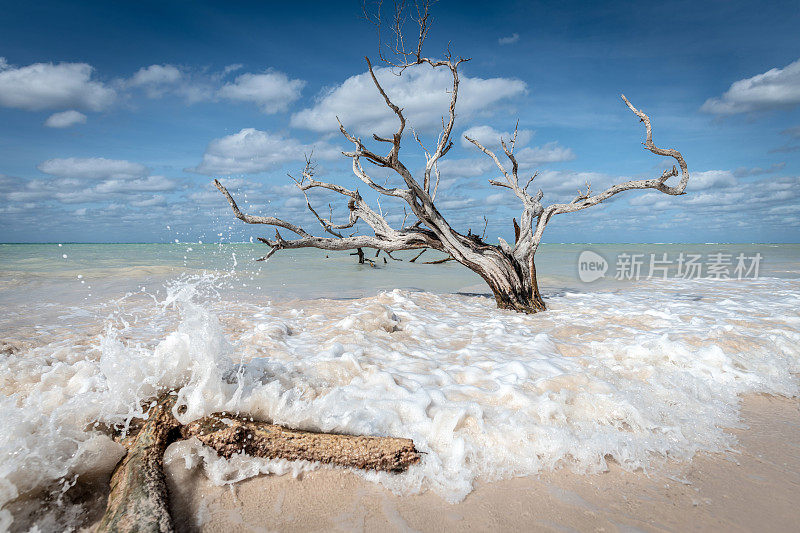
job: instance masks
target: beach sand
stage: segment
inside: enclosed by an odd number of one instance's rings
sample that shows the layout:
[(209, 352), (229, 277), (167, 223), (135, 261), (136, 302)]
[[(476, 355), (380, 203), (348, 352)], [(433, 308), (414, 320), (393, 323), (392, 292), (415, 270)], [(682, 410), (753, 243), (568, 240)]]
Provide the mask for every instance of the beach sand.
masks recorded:
[(749, 428), (731, 431), (740, 439), (735, 454), (698, 454), (691, 462), (666, 464), (657, 472), (627, 472), (617, 467), (598, 475), (576, 475), (564, 469), (535, 476), (479, 484), (465, 500), (453, 506), (432, 493), (400, 497), (345, 470), (323, 469), (304, 474), (299, 480), (290, 476), (259, 476), (228, 487), (213, 486), (199, 468), (190, 471), (175, 463), (167, 469), (173, 515), (178, 531), (230, 532), (251, 531), (534, 531), (674, 531), (697, 530), (757, 531), (797, 531), (800, 526), (800, 402), (796, 399), (751, 394), (742, 399), (742, 418)]

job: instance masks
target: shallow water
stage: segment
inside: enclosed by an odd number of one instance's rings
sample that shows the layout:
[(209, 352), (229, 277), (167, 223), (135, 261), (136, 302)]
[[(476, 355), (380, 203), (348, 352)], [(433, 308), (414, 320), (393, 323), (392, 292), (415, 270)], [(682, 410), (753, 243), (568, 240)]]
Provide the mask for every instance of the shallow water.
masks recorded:
[[(142, 411), (141, 402), (168, 388), (180, 388), (179, 403), (187, 406), (183, 422), (220, 410), (236, 411), (299, 428), (412, 438), (424, 455), (423, 463), (402, 475), (362, 474), (400, 493), (431, 490), (454, 502), (468, 494), (477, 478), (496, 479), (565, 466), (581, 473), (603, 470), (611, 460), (630, 470), (656, 468), (667, 459), (689, 460), (697, 451), (725, 451), (736, 444), (722, 429), (739, 424), (739, 395), (746, 392), (797, 395), (800, 361), (800, 247), (793, 245), (553, 245), (543, 247), (536, 263), (549, 311), (532, 317), (497, 310), (478, 277), (456, 264), (426, 265), (378, 260), (378, 268), (356, 265), (354, 257), (313, 252), (278, 254), (268, 262), (252, 262), (263, 248), (252, 245), (0, 245), (0, 293), (2, 340), (12, 344), (0, 361), (3, 418), (0, 424), (0, 504), (70, 484), (79, 476), (107, 476), (121, 454), (120, 447), (95, 428), (95, 423), (124, 425)], [(578, 255), (589, 248), (610, 260), (621, 253), (761, 253), (761, 279), (599, 281), (583, 284), (578, 278)], [(297, 467), (278, 462), (219, 459), (189, 443), (170, 450), (169, 460), (202, 465), (216, 483), (232, 482), (262, 472), (285, 472)], [(9, 524), (12, 516), (3, 510), (0, 526)]]

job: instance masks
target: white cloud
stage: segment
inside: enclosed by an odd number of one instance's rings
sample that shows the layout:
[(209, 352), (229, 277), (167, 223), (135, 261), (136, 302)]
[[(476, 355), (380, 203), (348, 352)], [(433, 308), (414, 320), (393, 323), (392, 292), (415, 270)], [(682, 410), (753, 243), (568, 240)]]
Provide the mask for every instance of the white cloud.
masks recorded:
[(154, 197), (146, 193), (175, 191), (179, 185), (176, 181), (160, 176), (148, 176), (133, 179), (111, 178), (93, 182), (86, 178), (58, 178), (43, 180), (15, 180), (12, 184), (0, 183), (0, 197), (14, 203), (25, 202), (41, 202), (46, 203), (54, 201), (63, 204), (79, 204), (114, 201), (124, 204), (137, 205), (133, 202), (144, 202)]
[[(530, 140), (535, 132), (523, 129), (518, 131), (515, 152), (515, 156), (521, 167), (529, 167), (549, 163), (569, 161), (573, 160), (577, 157), (570, 148), (561, 146), (558, 142), (549, 142), (542, 146), (524, 147)], [(500, 142), (501, 137), (510, 148), (509, 141), (514, 134), (510, 132), (500, 132), (489, 126), (484, 125), (472, 127), (465, 131), (461, 142), (464, 147), (475, 147), (463, 137), (467, 136), (475, 139), (484, 146), (494, 151), (502, 150)], [(501, 152), (498, 156), (501, 162), (505, 161), (505, 155)]]
[(302, 80), (288, 78), (285, 74), (275, 71), (268, 71), (261, 74), (246, 73), (237, 77), (233, 83), (226, 84), (216, 93), (219, 97), (231, 100), (252, 102), (258, 105), (263, 113), (273, 113), (285, 111), (289, 104), (300, 98), (300, 93), (306, 82)]
[(37, 166), (41, 172), (63, 178), (88, 179), (131, 179), (145, 177), (148, 173), (147, 167), (138, 163), (122, 160), (115, 160), (103, 158), (58, 158), (45, 161)]
[(143, 67), (130, 79), (130, 85), (135, 86), (141, 86), (160, 85), (176, 83), (182, 79), (182, 75), (179, 69), (172, 65), (159, 65), (155, 64), (147, 67)]
[[(629, 204), (650, 212), (672, 209), (681, 209), (687, 212), (700, 213), (707, 219), (710, 213), (735, 213), (736, 218), (732, 222), (741, 221), (742, 205), (747, 204), (749, 209), (748, 213), (756, 213), (762, 223), (771, 221), (764, 218), (766, 213), (776, 213), (789, 210), (778, 207), (797, 205), (797, 201), (800, 196), (800, 177), (775, 178), (771, 177), (752, 182), (741, 183), (736, 187), (725, 187), (702, 191), (695, 193), (690, 192), (684, 196), (672, 198), (656, 192), (650, 192), (630, 199)], [(710, 172), (723, 173), (728, 171), (711, 171)]]
[(454, 198), (450, 199), (446, 198), (441, 200), (437, 199), (436, 204), (438, 208), (445, 210), (450, 210), (450, 211), (466, 209), (475, 206), (477, 202), (477, 200), (473, 198)]
[(511, 35), (506, 37), (502, 37), (498, 39), (498, 44), (503, 45), (512, 44), (518, 42), (520, 37), (518, 33), (514, 33)]
[(86, 115), (75, 110), (69, 110), (67, 111), (59, 112), (52, 115), (45, 121), (44, 126), (52, 128), (64, 128), (79, 124), (86, 123), (87, 118)]
[(139, 87), (145, 90), (148, 97), (153, 98), (161, 97), (166, 91), (175, 86), (183, 80), (183, 75), (179, 69), (172, 65), (159, 65), (155, 64), (147, 67), (143, 67), (136, 72), (132, 78), (128, 81), (128, 85), (132, 87)]
[(530, 186), (531, 190), (535, 190), (541, 188), (545, 194), (545, 198), (549, 200), (553, 200), (552, 195), (560, 195), (565, 194), (569, 196), (574, 197), (578, 190), (586, 192), (586, 184), (589, 183), (593, 192), (599, 192), (603, 190), (614, 183), (625, 181), (629, 179), (624, 177), (615, 177), (596, 172), (582, 172), (547, 170), (540, 173)]
[(246, 128), (235, 134), (213, 140), (208, 146), (201, 163), (196, 167), (185, 170), (208, 175), (220, 175), (258, 173), (276, 168), (287, 162), (303, 160), (304, 155), (313, 153), (316, 159), (331, 159), (341, 154), (338, 150), (325, 143), (318, 143), (314, 145), (306, 145), (295, 139), (251, 128)]
[(231, 73), (242, 68), (241, 64), (228, 65), (221, 71), (213, 72), (199, 71), (167, 64), (155, 64), (140, 69), (129, 79), (123, 83), (123, 87), (143, 89), (149, 98), (161, 98), (169, 93), (184, 98), (189, 103), (214, 100), (219, 98), (256, 103), (264, 113), (272, 113), (285, 110), (289, 104), (298, 99), (305, 82), (301, 80), (289, 79), (285, 74), (270, 70), (260, 74), (246, 73), (239, 76), (232, 82), (220, 86), (223, 79)]
[(226, 73), (225, 72), (208, 75), (202, 72), (197, 72), (167, 64), (160, 65), (156, 64), (140, 69), (129, 79), (122, 84), (126, 87), (143, 89), (149, 98), (161, 98), (168, 94), (173, 94), (183, 98), (190, 104), (214, 99), (215, 86)]
[(490, 205), (501, 204), (507, 200), (509, 195), (502, 192), (491, 194), (487, 196), (483, 199), (483, 203)]
[(736, 185), (738, 181), (731, 171), (723, 170), (710, 170), (712, 171), (695, 172), (690, 174), (690, 178), (687, 187), (688, 191), (697, 190), (704, 190), (712, 188), (721, 188), (730, 187)]
[(482, 157), (478, 158), (458, 159), (444, 159), (438, 163), (439, 170), (443, 178), (468, 178), (481, 176), (485, 174), (494, 167), (494, 163), (487, 157)]
[(70, 108), (98, 111), (108, 108), (116, 97), (116, 92), (99, 81), (92, 81), (93, 67), (84, 63), (38, 63), (23, 67), (11, 67), (4, 60), (0, 69), (0, 105), (15, 108), (34, 111), (49, 109)]
[(554, 141), (541, 146), (523, 148), (515, 153), (516, 158), (521, 166), (533, 166), (548, 163), (570, 161), (577, 158), (571, 148), (560, 146), (558, 142)]
[(720, 97), (707, 99), (700, 110), (710, 113), (724, 115), (758, 111), (793, 106), (800, 104), (800, 59), (782, 68), (774, 68), (764, 73), (734, 82), (726, 92)]
[[(500, 140), (501, 138), (508, 144), (513, 136), (513, 132), (501, 132), (488, 125), (472, 126), (463, 133), (461, 139), (462, 146), (467, 147), (473, 147), (473, 144), (467, 141), (465, 137), (473, 138), (486, 147), (492, 149), (501, 147)], [(517, 131), (516, 147), (518, 148), (527, 144), (535, 133), (531, 130), (522, 129)]]
[(220, 75), (220, 77), (223, 77), (227, 75), (232, 72), (242, 69), (244, 65), (236, 63), (238, 64), (231, 64), (226, 66), (223, 70)]
[[(361, 135), (376, 133), (385, 135), (396, 130), (397, 120), (393, 113), (389, 110), (373, 83), (369, 73), (363, 73), (349, 78), (320, 97), (314, 106), (293, 114), (290, 125), (320, 132), (338, 131), (337, 115), (345, 126)], [(376, 76), (395, 104), (403, 108), (409, 124), (419, 131), (431, 130), (437, 126), (441, 127), (441, 118), (449, 104), (452, 81), (449, 71), (423, 66), (409, 68), (399, 77), (386, 68), (376, 69)], [(457, 112), (461, 119), (490, 112), (498, 103), (526, 93), (526, 84), (519, 80), (504, 78), (481, 79), (461, 76)]]
[(97, 185), (94, 190), (99, 193), (115, 193), (169, 191), (175, 188), (176, 182), (163, 176), (149, 176), (145, 178), (129, 179), (112, 179), (106, 180)]

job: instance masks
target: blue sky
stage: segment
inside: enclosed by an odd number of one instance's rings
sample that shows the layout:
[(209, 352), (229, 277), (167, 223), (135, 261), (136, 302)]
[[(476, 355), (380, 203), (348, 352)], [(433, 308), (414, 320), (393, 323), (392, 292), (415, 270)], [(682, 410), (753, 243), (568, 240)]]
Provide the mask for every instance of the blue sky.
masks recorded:
[[(348, 144), (336, 130), (335, 116), (365, 138), (394, 126), (365, 75), (364, 55), (377, 58), (376, 30), (363, 20), (360, 2), (163, 2), (62, 2), (8, 3), (0, 24), (0, 242), (85, 241), (146, 242), (242, 240), (268, 232), (264, 227), (245, 226), (234, 219), (210, 180), (220, 176), (249, 212), (281, 216), (314, 227), (286, 172), (299, 172), (305, 152), (314, 151), (320, 177), (345, 185), (355, 185), (348, 160), (339, 154)], [(659, 175), (667, 162), (641, 149), (642, 127), (619, 99), (621, 91), (652, 117), (656, 145), (681, 149), (693, 175), (684, 197), (632, 191), (578, 214), (561, 215), (548, 225), (545, 242), (799, 242), (800, 230), (800, 3), (796, 2), (494, 2), (491, 7), (460, 1), (439, 1), (425, 53), (440, 56), (448, 43), (456, 54), (473, 59), (464, 65), (456, 131), (459, 138), (468, 130), (489, 144), (519, 121), (523, 171), (539, 170), (545, 203), (570, 199), (587, 180), (595, 191), (620, 180)], [(489, 239), (512, 234), (511, 219), (521, 210), (513, 195), (486, 183), (494, 175), (490, 161), (459, 139), (442, 166), (443, 186), (437, 204), (459, 230), (480, 230), (487, 215)], [(431, 144), (447, 102), (446, 75), (421, 67), (397, 77), (383, 71), (387, 90), (405, 109), (414, 128)], [(425, 162), (410, 136), (402, 151), (408, 168), (420, 169)], [(381, 207), (392, 222), (402, 221), (402, 206), (385, 201)]]

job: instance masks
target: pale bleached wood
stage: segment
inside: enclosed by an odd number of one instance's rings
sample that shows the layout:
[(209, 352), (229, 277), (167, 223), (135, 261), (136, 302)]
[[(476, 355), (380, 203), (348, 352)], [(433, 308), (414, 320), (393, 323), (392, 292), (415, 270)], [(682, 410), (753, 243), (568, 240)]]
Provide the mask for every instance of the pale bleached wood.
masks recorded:
[[(300, 238), (285, 240), (276, 229), (275, 239), (258, 238), (270, 248), (264, 260), (280, 249), (317, 248), (328, 250), (347, 250), (371, 248), (388, 252), (430, 248), (440, 251), (479, 274), (490, 287), (500, 308), (532, 313), (546, 309), (538, 289), (534, 256), (541, 242), (544, 230), (554, 215), (578, 211), (598, 204), (623, 191), (638, 189), (653, 189), (669, 195), (683, 194), (689, 179), (688, 166), (678, 150), (658, 148), (653, 142), (650, 118), (622, 96), (623, 101), (645, 125), (645, 148), (654, 154), (674, 158), (680, 168), (681, 178), (677, 185), (671, 187), (666, 181), (679, 174), (675, 166), (657, 178), (620, 183), (594, 195), (589, 184), (569, 203), (543, 204), (544, 191), (530, 193), (529, 188), (537, 176), (536, 171), (521, 182), (515, 151), (519, 124), (510, 140), (499, 139), (507, 163), (475, 139), (465, 138), (493, 161), (502, 175), (488, 183), (512, 191), (523, 205), (513, 245), (500, 238), (497, 244), (490, 244), (470, 233), (465, 235), (455, 230), (436, 207), (435, 200), (440, 184), (439, 163), (451, 149), (460, 85), (459, 66), (469, 59), (454, 57), (448, 48), (443, 60), (423, 56), (423, 46), (431, 24), (430, 9), (432, 1), (415, 2), (411, 17), (417, 26), (418, 33), (412, 48), (407, 48), (404, 33), (408, 7), (405, 2), (395, 2), (388, 23), (384, 21), (380, 0), (375, 14), (365, 11), (366, 17), (378, 27), (380, 59), (398, 76), (408, 68), (422, 65), (449, 70), (452, 83), (449, 89), (449, 104), (442, 118), (442, 126), (433, 148), (429, 151), (414, 131), (413, 136), (423, 151), (426, 162), (419, 181), (400, 159), (403, 135), (408, 125), (403, 109), (395, 103), (382, 85), (369, 58), (365, 58), (370, 79), (387, 107), (397, 119), (399, 125), (391, 137), (372, 136), (373, 141), (390, 147), (384, 156), (366, 146), (362, 139), (352, 134), (338, 117), (340, 133), (353, 145), (353, 150), (342, 154), (352, 159), (352, 169), (355, 176), (379, 195), (393, 197), (406, 203), (401, 229), (392, 229), (379, 205), (379, 213), (370, 208), (358, 191), (314, 179), (314, 165), (308, 160), (296, 184), (305, 196), (307, 206), (328, 236), (318, 238), (295, 224), (273, 217), (262, 217), (243, 214), (230, 194), (218, 180), (214, 182), (229, 202), (236, 217), (249, 224), (266, 224), (292, 231)], [(345, 222), (336, 224), (331, 217), (325, 218), (313, 207), (307, 192), (317, 187), (343, 195), (347, 200), (348, 217)], [(364, 161), (378, 168), (390, 169), (404, 186), (393, 187), (377, 183), (364, 167)], [(372, 235), (353, 233), (347, 236), (342, 230), (355, 229), (361, 220), (371, 229)], [(388, 27), (393, 37), (386, 43), (381, 36), (383, 27)], [(408, 227), (405, 221), (410, 217), (417, 219)]]
[(297, 430), (224, 413), (212, 415), (182, 426), (173, 414), (176, 398), (175, 393), (166, 393), (154, 402), (138, 430), (120, 439), (127, 449), (127, 454), (116, 466), (111, 478), (111, 488), (105, 513), (96, 528), (97, 533), (171, 533), (174, 529), (169, 510), (169, 496), (163, 472), (163, 456), (168, 445), (178, 439), (195, 437), (225, 458), (241, 453), (262, 458), (313, 461), (345, 467), (400, 473), (420, 461), (421, 456), (410, 439), (375, 436), (358, 436)]

